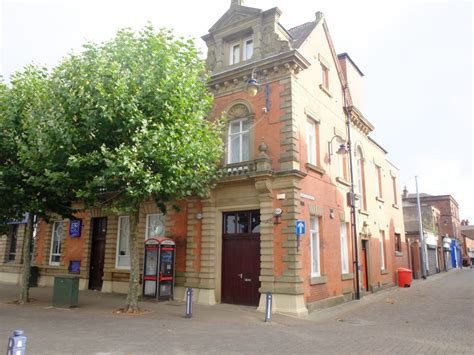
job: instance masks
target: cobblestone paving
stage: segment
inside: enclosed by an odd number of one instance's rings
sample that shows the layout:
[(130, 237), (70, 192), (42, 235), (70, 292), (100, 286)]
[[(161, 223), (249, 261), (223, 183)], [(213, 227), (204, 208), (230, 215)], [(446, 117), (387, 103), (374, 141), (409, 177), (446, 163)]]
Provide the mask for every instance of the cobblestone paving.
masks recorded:
[(318, 312), (314, 312), (305, 319), (274, 315), (271, 324), (263, 323), (263, 315), (252, 308), (226, 305), (207, 306), (195, 306), (193, 319), (184, 319), (184, 304), (179, 302), (159, 303), (143, 303), (142, 307), (152, 311), (147, 315), (136, 317), (115, 315), (112, 311), (123, 305), (123, 296), (105, 294), (89, 291), (80, 293), (80, 308), (70, 310), (56, 309), (49, 306), (51, 288), (32, 288), (32, 297), (38, 299), (30, 305), (20, 306), (7, 303), (17, 296), (18, 287), (0, 284), (0, 349), (6, 349), (8, 337), (14, 329), (23, 329), (28, 336), (27, 354), (76, 354), (109, 353), (118, 354), (173, 353), (224, 354), (228, 353), (313, 354), (474, 354), (474, 269), (462, 269), (440, 274), (423, 281), (416, 281), (410, 289), (392, 289), (367, 296), (361, 300)]

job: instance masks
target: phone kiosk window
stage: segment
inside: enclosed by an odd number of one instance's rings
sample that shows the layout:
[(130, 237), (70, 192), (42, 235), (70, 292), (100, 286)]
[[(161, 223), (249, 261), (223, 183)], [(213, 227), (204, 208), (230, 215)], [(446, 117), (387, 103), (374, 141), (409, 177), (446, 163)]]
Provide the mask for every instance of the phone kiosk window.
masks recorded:
[(145, 243), (144, 277), (143, 290), (143, 296), (148, 297), (152, 297), (158, 300), (168, 300), (173, 298), (174, 284), (175, 254), (176, 246), (173, 240), (166, 238), (150, 238)]

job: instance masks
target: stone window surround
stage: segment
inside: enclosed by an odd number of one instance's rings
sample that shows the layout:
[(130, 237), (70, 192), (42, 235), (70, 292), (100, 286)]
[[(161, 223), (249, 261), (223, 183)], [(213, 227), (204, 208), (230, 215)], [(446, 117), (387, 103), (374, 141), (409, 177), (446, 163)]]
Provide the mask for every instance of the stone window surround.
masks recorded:
[[(255, 44), (253, 29), (246, 29), (238, 32), (226, 37), (222, 39), (224, 46), (224, 62), (226, 66), (232, 67), (240, 64), (250, 60), (253, 56), (249, 58), (246, 58), (245, 50), (247, 41), (252, 40), (252, 53), (256, 45)], [(239, 61), (234, 63), (232, 56), (232, 51), (235, 45), (239, 45), (240, 51), (239, 57)]]

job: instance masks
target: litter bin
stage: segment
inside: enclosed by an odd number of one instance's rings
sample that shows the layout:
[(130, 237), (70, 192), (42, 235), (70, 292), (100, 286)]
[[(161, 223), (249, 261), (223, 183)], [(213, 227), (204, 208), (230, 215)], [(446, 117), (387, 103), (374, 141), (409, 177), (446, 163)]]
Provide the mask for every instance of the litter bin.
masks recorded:
[(53, 295), (53, 306), (56, 307), (66, 308), (75, 307), (78, 305), (79, 279), (79, 277), (74, 275), (66, 275), (62, 276), (55, 276), (54, 282)]
[(398, 286), (401, 287), (409, 287), (411, 286), (412, 276), (412, 270), (404, 268), (399, 268), (397, 269), (398, 277)]
[(39, 268), (36, 266), (32, 266), (30, 270), (29, 287), (36, 287), (38, 286)]

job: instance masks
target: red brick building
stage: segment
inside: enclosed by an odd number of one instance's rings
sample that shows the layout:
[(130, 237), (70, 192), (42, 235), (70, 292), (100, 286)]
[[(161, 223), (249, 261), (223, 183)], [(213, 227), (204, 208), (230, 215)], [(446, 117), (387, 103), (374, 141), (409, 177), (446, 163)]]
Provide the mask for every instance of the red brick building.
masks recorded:
[[(281, 11), (277, 8), (263, 10), (242, 6), (240, 1), (233, 0), (229, 9), (211, 28), (203, 38), (208, 48), (207, 64), (212, 75), (209, 87), (215, 98), (215, 105), (209, 119), (226, 115), (228, 119), (225, 135), (226, 150), (222, 162), (223, 178), (215, 183), (208, 199), (191, 199), (180, 202), (180, 212), (171, 208), (164, 217), (153, 203), (145, 201), (141, 206), (140, 231), (144, 239), (155, 236), (166, 236), (175, 240), (177, 245), (176, 284), (175, 297), (182, 298), (186, 287), (194, 288), (197, 302), (204, 304), (226, 303), (245, 304), (263, 308), (265, 292), (271, 292), (274, 297), (274, 310), (299, 315), (353, 298), (355, 288), (354, 247), (347, 196), (351, 186), (348, 156), (336, 154), (340, 145), (348, 141), (345, 110), (349, 112), (352, 129), (358, 253), (361, 267), (360, 288), (369, 293), (395, 284), (397, 267), (408, 265), (399, 183), (399, 170), (386, 159), (387, 152), (368, 135), (375, 128), (363, 114), (362, 72), (347, 54), (337, 55), (324, 17), (319, 11), (313, 20), (291, 29), (285, 29), (280, 23)], [(80, 262), (81, 287), (99, 289), (106, 292), (126, 292), (129, 273), (128, 244), (128, 217), (107, 214), (98, 208), (81, 214), (82, 230), (79, 238), (68, 236), (68, 220), (41, 224), (36, 245), (35, 264), (39, 266), (41, 285), (51, 285), (54, 275), (67, 272), (71, 260)], [(254, 97), (247, 93), (250, 78), (257, 80), (260, 88)], [(296, 225), (299, 220), (305, 223), (306, 231), (297, 238)], [(344, 97), (343, 89), (347, 85), (350, 93)]]

